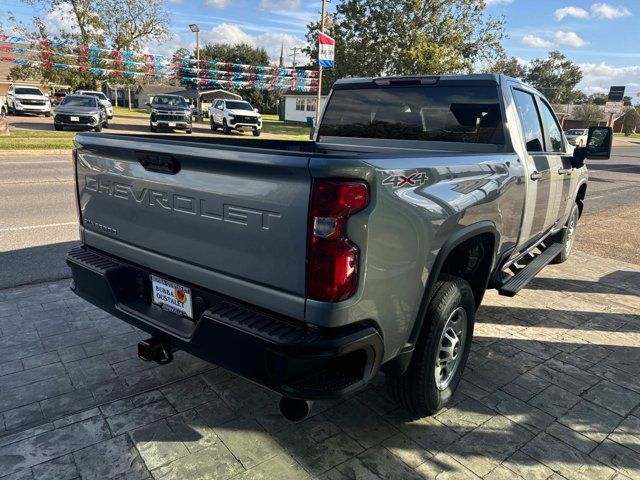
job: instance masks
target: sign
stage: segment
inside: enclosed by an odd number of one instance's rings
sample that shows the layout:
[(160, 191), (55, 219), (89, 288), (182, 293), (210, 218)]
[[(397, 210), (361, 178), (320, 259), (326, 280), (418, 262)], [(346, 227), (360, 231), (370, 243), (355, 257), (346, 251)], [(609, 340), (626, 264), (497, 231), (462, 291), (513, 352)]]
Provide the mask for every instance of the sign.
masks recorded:
[(334, 68), (334, 62), (335, 40), (332, 38), (320, 32), (318, 36), (319, 48), (319, 66), (321, 67), (330, 69)]
[(618, 114), (622, 113), (623, 107), (623, 102), (621, 101), (608, 101), (605, 106), (605, 110), (604, 108), (605, 113), (610, 114)]
[(625, 86), (611, 86), (610, 89), (608, 96), (608, 102), (622, 102), (623, 100), (625, 90)]

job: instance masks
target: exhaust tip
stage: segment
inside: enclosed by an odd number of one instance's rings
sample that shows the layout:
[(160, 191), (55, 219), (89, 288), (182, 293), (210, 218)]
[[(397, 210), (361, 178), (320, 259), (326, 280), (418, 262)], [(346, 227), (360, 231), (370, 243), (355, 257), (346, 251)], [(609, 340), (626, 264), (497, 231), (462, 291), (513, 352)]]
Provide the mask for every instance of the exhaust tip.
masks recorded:
[(310, 413), (312, 402), (304, 400), (295, 399), (283, 396), (280, 401), (279, 405), (281, 414), (288, 420), (292, 422), (298, 422), (304, 420)]

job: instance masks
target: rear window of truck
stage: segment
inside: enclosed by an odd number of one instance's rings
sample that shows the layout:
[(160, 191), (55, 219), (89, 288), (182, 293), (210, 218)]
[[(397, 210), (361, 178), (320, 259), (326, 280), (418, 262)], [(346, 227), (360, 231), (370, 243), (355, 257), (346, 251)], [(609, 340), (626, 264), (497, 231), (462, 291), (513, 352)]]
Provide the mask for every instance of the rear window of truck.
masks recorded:
[(505, 136), (497, 87), (471, 86), (444, 87), (422, 86), (408, 87), (354, 88), (333, 91), (319, 129), (319, 136), (436, 141), (503, 145)]

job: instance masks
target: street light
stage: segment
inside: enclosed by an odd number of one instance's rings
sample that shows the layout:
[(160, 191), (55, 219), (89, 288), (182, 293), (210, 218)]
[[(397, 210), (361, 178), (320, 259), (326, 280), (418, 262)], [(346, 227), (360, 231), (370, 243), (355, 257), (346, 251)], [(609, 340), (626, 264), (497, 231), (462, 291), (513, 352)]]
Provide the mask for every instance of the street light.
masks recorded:
[[(200, 27), (196, 24), (190, 24), (189, 27), (191, 31), (195, 33), (196, 37), (196, 65), (199, 70), (200, 62), (199, 41), (199, 37)], [(197, 83), (196, 104), (196, 122), (200, 122), (200, 106), (199, 87), (199, 83)]]

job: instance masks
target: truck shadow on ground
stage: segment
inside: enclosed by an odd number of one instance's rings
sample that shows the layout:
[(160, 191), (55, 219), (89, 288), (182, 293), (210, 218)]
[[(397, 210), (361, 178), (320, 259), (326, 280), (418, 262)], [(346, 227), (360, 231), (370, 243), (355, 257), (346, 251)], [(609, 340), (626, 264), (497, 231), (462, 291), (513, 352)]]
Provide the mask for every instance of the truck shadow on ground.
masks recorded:
[(621, 295), (640, 296), (640, 273), (636, 272), (622, 271), (614, 271), (603, 276), (596, 282), (588, 280), (574, 279), (565, 279), (542, 277), (537, 277), (527, 285), (526, 289), (539, 290), (562, 291), (572, 292), (616, 294)]

